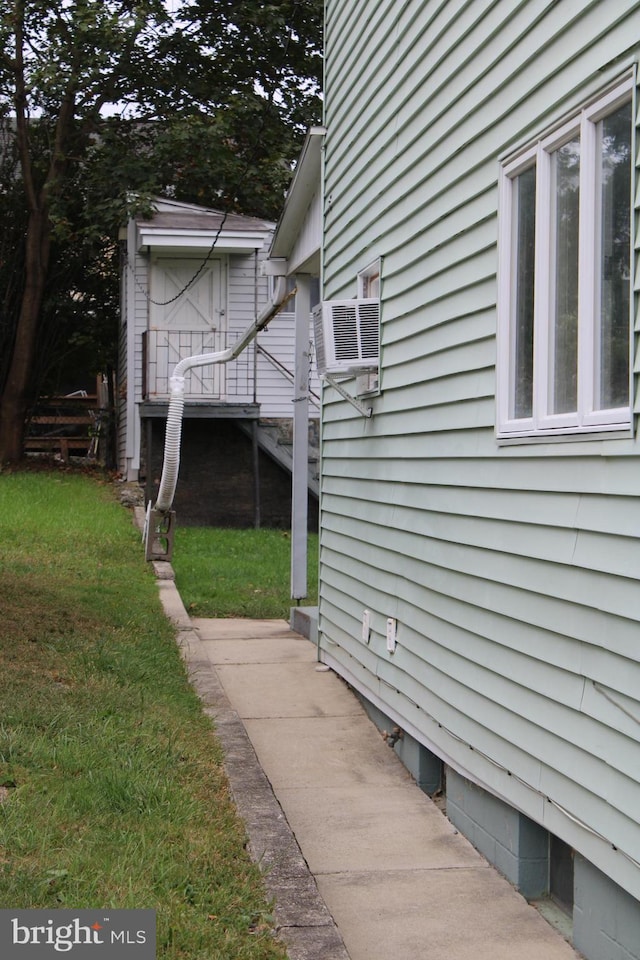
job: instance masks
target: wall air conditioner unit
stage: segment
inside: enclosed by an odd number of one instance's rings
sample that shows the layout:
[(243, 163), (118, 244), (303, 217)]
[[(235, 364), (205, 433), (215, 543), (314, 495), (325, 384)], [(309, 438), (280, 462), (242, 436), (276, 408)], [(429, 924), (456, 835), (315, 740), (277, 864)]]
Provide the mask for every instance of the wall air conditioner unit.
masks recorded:
[(379, 361), (379, 335), (380, 301), (376, 298), (324, 301), (315, 308), (313, 315), (317, 367), (320, 375), (348, 375), (378, 367)]

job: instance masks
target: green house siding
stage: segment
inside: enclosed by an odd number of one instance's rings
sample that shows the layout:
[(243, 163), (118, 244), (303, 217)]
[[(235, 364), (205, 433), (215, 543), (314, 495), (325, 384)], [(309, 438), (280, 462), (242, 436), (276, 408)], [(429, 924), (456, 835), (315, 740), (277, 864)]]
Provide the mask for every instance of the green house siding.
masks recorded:
[[(493, 2), (327, 1), (324, 300), (356, 296), (356, 274), (377, 257), (382, 257), (380, 394), (370, 399), (374, 415), (367, 421), (327, 386), (323, 403), (320, 637), (323, 657), (388, 714), (468, 778), (485, 787), (567, 842), (635, 897), (640, 898), (640, 469), (637, 440), (629, 437), (499, 445), (496, 439), (496, 296), (499, 161), (628, 70), (640, 49), (640, 4), (614, 0), (603, 3)], [(386, 618), (397, 619), (397, 648), (386, 651)], [(371, 611), (369, 642), (362, 639), (362, 611)]]

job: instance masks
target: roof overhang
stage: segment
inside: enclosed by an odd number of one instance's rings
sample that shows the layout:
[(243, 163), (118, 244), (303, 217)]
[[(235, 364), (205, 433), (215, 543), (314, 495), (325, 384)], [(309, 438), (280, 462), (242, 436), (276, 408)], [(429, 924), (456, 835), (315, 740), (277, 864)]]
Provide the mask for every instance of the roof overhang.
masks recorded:
[(153, 227), (146, 228), (138, 226), (138, 249), (148, 248), (154, 251), (170, 250), (183, 252), (208, 250), (216, 239), (215, 248), (217, 252), (249, 252), (263, 247), (269, 235), (268, 233), (251, 233), (244, 231), (240, 233), (235, 233), (223, 230), (219, 233), (215, 231), (171, 230), (154, 229)]
[(274, 223), (236, 214), (224, 214), (219, 211), (168, 200), (157, 200), (154, 204), (154, 216), (149, 219), (136, 219), (137, 249), (156, 252), (197, 253), (209, 250), (214, 242), (216, 251), (242, 253), (262, 249), (273, 235)]
[[(283, 212), (277, 225), (269, 251), (269, 259), (289, 260), (298, 240), (300, 232), (313, 199), (320, 189), (321, 178), (322, 151), (326, 130), (321, 125), (309, 128), (285, 202)], [(317, 236), (317, 243), (312, 254), (306, 260), (307, 267), (319, 254), (322, 236)], [(302, 264), (298, 264), (296, 268), (301, 270)]]

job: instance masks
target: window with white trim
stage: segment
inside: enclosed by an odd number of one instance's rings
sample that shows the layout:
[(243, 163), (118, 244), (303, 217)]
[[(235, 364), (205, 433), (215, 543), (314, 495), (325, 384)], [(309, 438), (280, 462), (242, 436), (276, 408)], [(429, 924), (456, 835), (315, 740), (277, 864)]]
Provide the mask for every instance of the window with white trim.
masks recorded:
[(358, 291), (357, 296), (360, 298), (380, 298), (380, 273), (381, 263), (379, 259), (358, 273)]
[(497, 384), (499, 437), (551, 435), (628, 429), (631, 423), (632, 179), (633, 136), (632, 83), (631, 76), (500, 168), (500, 205)]
[[(381, 259), (377, 259), (357, 274), (357, 298), (380, 298)], [(356, 378), (356, 395), (361, 396), (378, 392), (380, 385), (379, 369), (359, 374)]]

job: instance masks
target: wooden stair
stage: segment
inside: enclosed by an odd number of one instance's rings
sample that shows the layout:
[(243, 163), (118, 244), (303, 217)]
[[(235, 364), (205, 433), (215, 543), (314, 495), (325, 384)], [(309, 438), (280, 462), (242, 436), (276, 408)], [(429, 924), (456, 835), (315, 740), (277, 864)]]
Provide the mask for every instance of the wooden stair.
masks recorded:
[[(258, 421), (258, 445), (260, 449), (291, 474), (293, 470), (293, 442), (291, 438), (291, 421)], [(317, 499), (319, 496), (319, 448), (315, 439), (315, 431), (311, 427), (310, 434), (308, 465), (308, 489)], [(248, 436), (252, 437), (252, 426), (250, 421), (238, 421), (239, 426)]]

